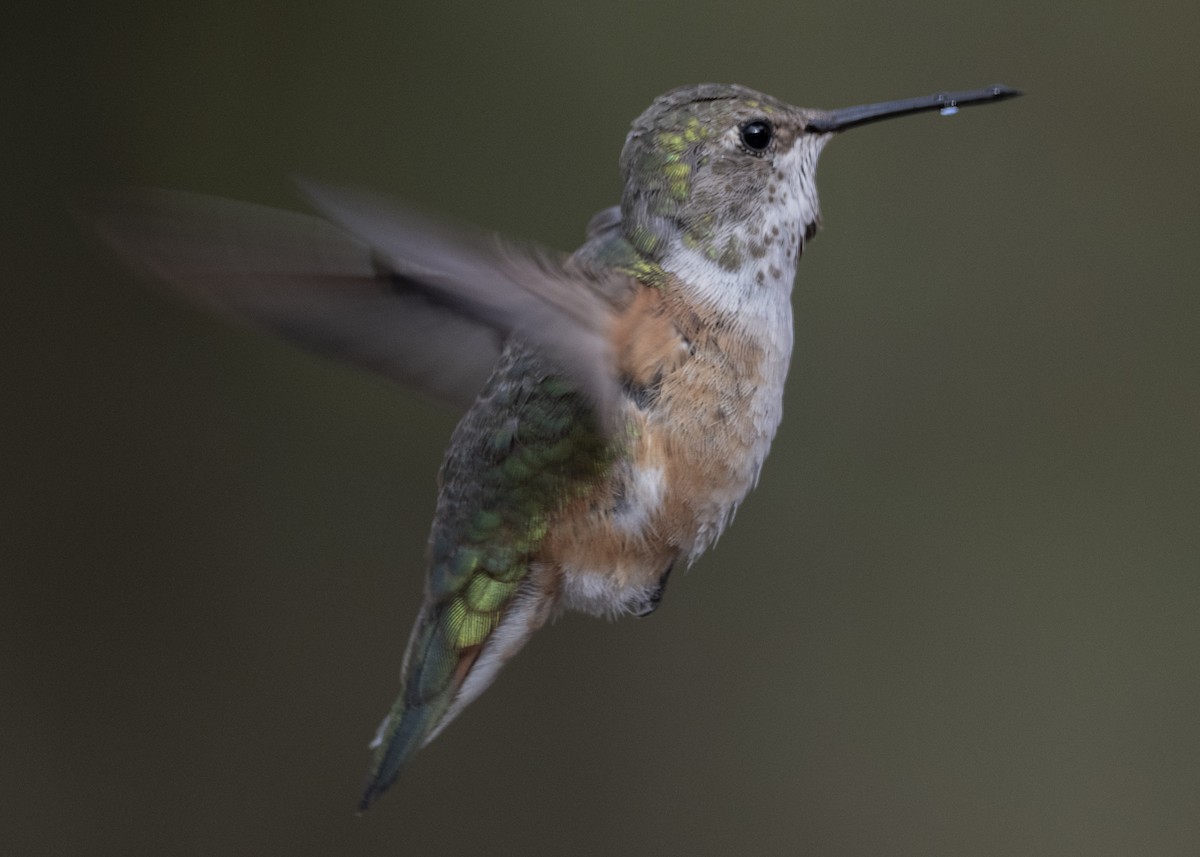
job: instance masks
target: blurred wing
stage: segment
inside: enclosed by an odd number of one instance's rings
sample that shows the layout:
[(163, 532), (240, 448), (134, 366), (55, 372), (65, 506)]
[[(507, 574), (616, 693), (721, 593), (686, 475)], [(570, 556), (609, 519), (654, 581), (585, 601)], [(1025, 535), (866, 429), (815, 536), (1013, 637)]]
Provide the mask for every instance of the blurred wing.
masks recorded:
[[(487, 378), (508, 335), (517, 332), (551, 351), (605, 413), (605, 396), (616, 395), (600, 381), (608, 370), (606, 345), (600, 332), (610, 314), (594, 310), (574, 350), (568, 348), (570, 335), (583, 327), (580, 306), (564, 301), (574, 314), (538, 298), (538, 284), (529, 289), (513, 281), (528, 274), (547, 292), (547, 280), (567, 274), (552, 261), (493, 242), (487, 255), (480, 239), (428, 223), (413, 215), (383, 221), (376, 204), (341, 219), (350, 231), (315, 217), (200, 195), (158, 190), (128, 189), (92, 194), (76, 203), (77, 211), (128, 263), (168, 283), (199, 303), (255, 327), (270, 330), (316, 351), (363, 366), (460, 408), (469, 406)], [(388, 230), (408, 230), (408, 234), (390, 236), (391, 249), (377, 245)], [(414, 248), (414, 258), (406, 259), (394, 252), (395, 246)], [(587, 278), (578, 274), (573, 285), (588, 293)], [(564, 322), (565, 331), (533, 333)], [(597, 292), (579, 302), (605, 303)], [(367, 227), (353, 235), (355, 222)], [(571, 290), (561, 281), (559, 291)]]
[(621, 396), (608, 334), (615, 308), (631, 293), (632, 281), (625, 275), (610, 271), (590, 269), (566, 257), (535, 248), (518, 247), (499, 238), (441, 224), (417, 215), (385, 196), (303, 180), (298, 185), (316, 209), (368, 244), (398, 276), (413, 279), (467, 316), (483, 320), (515, 335), (552, 358), (595, 407), (603, 425), (611, 429)]
[(323, 219), (252, 204), (187, 193), (146, 189), (118, 189), (89, 195), (76, 203), (77, 211), (131, 266), (166, 282), (197, 303), (254, 327), (269, 330), (315, 351), (363, 366), (459, 408), (468, 407), (489, 375), (506, 337), (497, 327), (453, 312), (421, 285), (378, 268), (368, 245)]

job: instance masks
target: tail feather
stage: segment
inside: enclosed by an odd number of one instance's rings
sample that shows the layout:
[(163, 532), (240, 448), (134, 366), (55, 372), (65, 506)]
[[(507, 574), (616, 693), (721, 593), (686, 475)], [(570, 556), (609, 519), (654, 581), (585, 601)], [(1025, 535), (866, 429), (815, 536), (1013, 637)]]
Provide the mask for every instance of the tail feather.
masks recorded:
[(374, 753), (359, 808), (362, 813), (397, 780), (407, 760), (436, 734), (448, 721), (465, 679), (474, 665), (482, 648), (477, 644), (461, 648), (447, 640), (447, 630), (444, 626), (445, 612), (434, 608), (426, 621), (418, 621), (406, 658), (404, 687), (370, 745)]
[(396, 706), (383, 721), (372, 745), (375, 755), (358, 807), (359, 812), (365, 812), (398, 778), (406, 762), (426, 741), (444, 715), (449, 704), (449, 699), (438, 699), (424, 705), (406, 707), (402, 696)]
[(446, 624), (453, 612), (432, 608), (430, 615), (418, 621), (405, 661), (404, 687), (371, 744), (374, 753), (359, 809), (364, 812), (397, 780), (409, 758), (431, 740), (493, 681), (503, 664), (515, 654), (548, 616), (548, 604), (540, 591), (532, 593), (527, 589), (524, 597), (517, 595), (506, 600), (502, 617), (482, 641), (460, 646), (449, 642), (455, 636), (451, 629), (464, 627), (456, 623)]

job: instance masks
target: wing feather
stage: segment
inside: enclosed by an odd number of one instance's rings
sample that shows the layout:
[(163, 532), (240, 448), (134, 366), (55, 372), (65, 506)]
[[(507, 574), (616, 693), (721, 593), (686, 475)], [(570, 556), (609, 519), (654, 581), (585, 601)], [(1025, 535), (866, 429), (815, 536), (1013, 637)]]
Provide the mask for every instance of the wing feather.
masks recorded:
[(515, 334), (549, 354), (606, 419), (619, 399), (607, 337), (615, 298), (625, 287), (617, 275), (593, 272), (565, 257), (434, 222), (380, 196), (305, 181), (301, 187), (316, 207), (332, 220), (202, 195), (151, 189), (121, 189), (89, 194), (77, 202), (76, 211), (132, 266), (175, 288), (193, 301), (245, 324), (274, 332), (309, 349), (362, 366), (459, 408), (469, 407), (491, 371), (507, 338)]

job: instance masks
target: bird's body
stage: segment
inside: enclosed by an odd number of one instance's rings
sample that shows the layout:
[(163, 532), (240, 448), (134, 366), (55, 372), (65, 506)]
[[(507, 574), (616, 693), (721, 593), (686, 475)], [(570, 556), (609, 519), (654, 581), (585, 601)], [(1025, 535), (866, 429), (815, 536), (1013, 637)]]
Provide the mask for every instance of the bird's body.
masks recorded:
[[(780, 116), (786, 108), (758, 94), (744, 105), (736, 88), (714, 87), (709, 103), (669, 95), (655, 104), (630, 136), (626, 169), (658, 169), (657, 177), (630, 182), (620, 215), (594, 234), (572, 260), (583, 270), (600, 266), (626, 274), (607, 296), (606, 340), (618, 388), (609, 432), (601, 428), (589, 403), (549, 361), (514, 337), (482, 393), (456, 429), (441, 471), (439, 504), (430, 540), (430, 585), (404, 668), (406, 691), (380, 730), (378, 765), (382, 781), (417, 742), (429, 739), (490, 682), (499, 666), (550, 616), (562, 608), (598, 615), (648, 614), (657, 604), (669, 573), (678, 563), (689, 565), (716, 539), (755, 482), (781, 418), (783, 387), (792, 348), (791, 288), (797, 260), (819, 217), (811, 172), (824, 137), (779, 134), (771, 161), (742, 151), (737, 128), (765, 110)], [(683, 200), (698, 210), (703, 199), (690, 184), (700, 158), (731, 158), (748, 205), (730, 219), (728, 194), (712, 189), (694, 227), (685, 232), (669, 211)], [(684, 168), (670, 186), (671, 164)]]
[(408, 758), (486, 688), (499, 669), (548, 618), (565, 609), (598, 615), (646, 614), (656, 609), (671, 569), (689, 566), (717, 539), (756, 480), (782, 417), (782, 397), (793, 341), (790, 295), (797, 262), (820, 220), (814, 175), (818, 155), (835, 131), (888, 116), (1009, 97), (1005, 88), (827, 112), (796, 108), (742, 87), (709, 84), (675, 90), (660, 98), (635, 122), (622, 154), (622, 205), (596, 216), (583, 246), (568, 258), (434, 225), (372, 195), (305, 183), (307, 197), (334, 223), (225, 201), (150, 192), (111, 197), (87, 211), (113, 245), (166, 281), (244, 321), (274, 329), (311, 347), (369, 366), (454, 403), (472, 402), (452, 436), (439, 476), (439, 496), (428, 545), (426, 594), (402, 666), (403, 691), (377, 733), (363, 809), (391, 784)]

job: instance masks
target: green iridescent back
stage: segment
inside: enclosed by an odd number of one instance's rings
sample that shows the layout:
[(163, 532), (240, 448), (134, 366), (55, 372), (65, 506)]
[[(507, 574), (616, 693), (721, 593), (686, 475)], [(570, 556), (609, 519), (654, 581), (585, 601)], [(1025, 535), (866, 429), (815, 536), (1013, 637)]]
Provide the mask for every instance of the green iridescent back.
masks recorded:
[(592, 490), (613, 461), (612, 442), (601, 435), (588, 403), (539, 356), (519, 343), (510, 343), (475, 405), (457, 426), (442, 466), (437, 512), (429, 543), (429, 569), (426, 604), (414, 630), (405, 659), (402, 693), (384, 723), (363, 802), (364, 806), (396, 778), (405, 759), (439, 726), (461, 686), (460, 659), (484, 643), (503, 620), (506, 608), (527, 581), (530, 565), (547, 533), (549, 521), (567, 502)]

